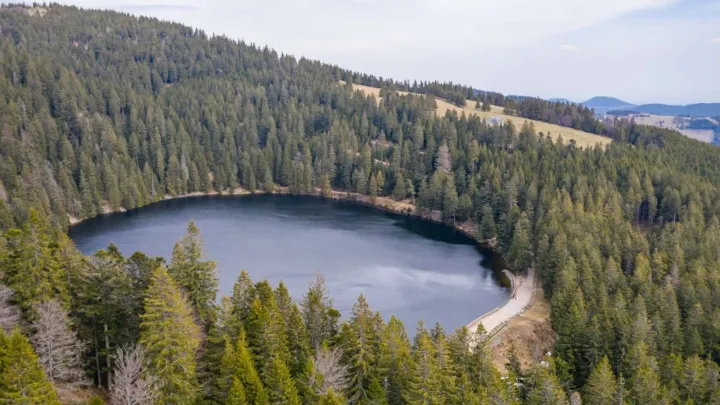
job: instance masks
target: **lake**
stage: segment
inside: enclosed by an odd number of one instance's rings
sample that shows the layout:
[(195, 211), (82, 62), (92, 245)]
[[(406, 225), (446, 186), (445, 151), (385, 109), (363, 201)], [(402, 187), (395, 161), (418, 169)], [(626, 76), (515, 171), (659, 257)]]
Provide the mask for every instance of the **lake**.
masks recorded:
[(449, 227), (413, 218), (389, 214), (348, 202), (326, 201), (313, 197), (266, 195), (249, 196), (212, 196), (165, 200), (136, 210), (99, 216), (72, 227), (69, 234), (82, 252), (88, 256), (114, 242), (126, 256), (138, 251), (155, 256), (170, 257), (174, 242), (183, 236), (188, 222), (194, 219), (204, 238), (207, 256), (218, 263), (221, 294), (229, 295), (241, 269), (246, 269), (255, 282), (266, 279), (275, 287), (281, 279), (298, 303), (318, 271), (324, 275), (336, 308), (347, 318), (358, 296), (364, 293), (373, 310), (379, 311), (387, 321), (393, 313), (404, 322), (409, 333), (413, 335), (417, 322), (422, 318), (428, 327), (439, 321), (448, 332), (468, 323), (483, 313), (503, 304), (510, 293), (501, 283), (502, 260), (496, 253), (478, 246), (469, 238)]

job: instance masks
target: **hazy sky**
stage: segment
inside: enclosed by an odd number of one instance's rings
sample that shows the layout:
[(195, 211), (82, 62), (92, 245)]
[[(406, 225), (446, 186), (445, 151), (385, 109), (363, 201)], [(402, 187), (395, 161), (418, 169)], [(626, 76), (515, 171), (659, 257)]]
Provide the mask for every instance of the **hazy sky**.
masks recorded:
[(668, 103), (720, 102), (720, 0), (287, 0), (167, 0), (153, 1), (131, 0), (67, 0), (62, 2), (92, 8), (108, 8), (181, 22), (214, 33), (274, 48), (280, 52), (317, 59), (351, 69), (397, 79), (452, 81), (502, 93), (565, 98), (580, 102), (594, 95), (610, 95), (635, 103), (661, 102)]

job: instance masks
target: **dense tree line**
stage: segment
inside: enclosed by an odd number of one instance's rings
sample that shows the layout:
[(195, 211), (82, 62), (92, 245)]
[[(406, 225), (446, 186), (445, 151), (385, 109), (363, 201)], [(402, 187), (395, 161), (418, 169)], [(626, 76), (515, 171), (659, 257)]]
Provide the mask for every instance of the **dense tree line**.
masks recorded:
[[(217, 37), (177, 24), (123, 14), (52, 5), (42, 17), (15, 5), (0, 8), (0, 242), (0, 326), (0, 397), (7, 402), (56, 402), (53, 385), (99, 385), (115, 396), (137, 396), (137, 402), (288, 403), (438, 404), (443, 403), (565, 403), (577, 391), (586, 403), (712, 403), (718, 400), (720, 261), (720, 150), (665, 130), (615, 120), (601, 125), (580, 112), (528, 100), (521, 114), (540, 114), (545, 121), (576, 114), (581, 130), (587, 123), (615, 140), (608, 146), (582, 149), (540, 136), (530, 124), (491, 126), (476, 116), (435, 116), (433, 98), (399, 95), (400, 85), (384, 83), (382, 103), (338, 83), (360, 81), (348, 71)], [(518, 273), (533, 265), (552, 308), (552, 325), (558, 337), (548, 366), (511, 367), (510, 379), (502, 380), (483, 350), (470, 350), (484, 332), (460, 330), (449, 333), (419, 325), (412, 343), (399, 319), (382, 320), (362, 297), (342, 322), (319, 280), (297, 306), (283, 287), (254, 282), (242, 272), (232, 295), (216, 305), (214, 264), (203, 257), (201, 238), (194, 225), (174, 249), (169, 262), (139, 253), (125, 258), (113, 245), (89, 258), (79, 255), (63, 230), (70, 217), (85, 218), (107, 210), (137, 207), (170, 195), (217, 190), (271, 191), (279, 185), (299, 194), (334, 189), (415, 201), (421, 213), (478, 226), (478, 239), (491, 241)], [(442, 90), (468, 98), (467, 88), (430, 84), (403, 88), (436, 96)]]
[(608, 129), (596, 118), (593, 110), (579, 104), (559, 101), (550, 101), (534, 97), (516, 96), (505, 96), (501, 93), (477, 90), (470, 87), (451, 83), (431, 82), (399, 82), (359, 73), (343, 71), (335, 74), (345, 81), (369, 86), (429, 95), (443, 99), (462, 107), (466, 105), (466, 100), (471, 100), (483, 106), (487, 104), (489, 112), (489, 105), (504, 107), (504, 112), (509, 115), (513, 115), (573, 128), (592, 133), (604, 135), (608, 133)]

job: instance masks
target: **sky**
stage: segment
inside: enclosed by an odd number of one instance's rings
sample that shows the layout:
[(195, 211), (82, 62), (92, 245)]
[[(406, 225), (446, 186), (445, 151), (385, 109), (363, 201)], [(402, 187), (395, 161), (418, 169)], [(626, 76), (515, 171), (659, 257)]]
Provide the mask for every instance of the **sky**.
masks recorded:
[(702, 102), (720, 102), (720, 0), (223, 0), (70, 0), (60, 2), (91, 8), (111, 9), (180, 22), (216, 34), (273, 48), (279, 52), (316, 59), (352, 70), (400, 80), (427, 80), (450, 81), (485, 90), (547, 98), (564, 98), (580, 102), (594, 96), (613, 96), (635, 104), (650, 103), (684, 104)]

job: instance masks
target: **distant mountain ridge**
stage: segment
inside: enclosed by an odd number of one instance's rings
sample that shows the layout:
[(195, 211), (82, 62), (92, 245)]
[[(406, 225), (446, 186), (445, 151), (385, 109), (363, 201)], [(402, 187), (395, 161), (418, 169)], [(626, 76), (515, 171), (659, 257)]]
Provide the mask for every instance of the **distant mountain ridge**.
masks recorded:
[(720, 103), (699, 103), (684, 105), (672, 105), (657, 103), (637, 105), (613, 97), (601, 96), (596, 96), (579, 104), (594, 109), (597, 114), (604, 114), (615, 111), (633, 112), (658, 115), (673, 116), (679, 116), (683, 115), (692, 116), (716, 116), (720, 115)]
[(716, 116), (720, 115), (720, 103), (697, 103), (683, 106), (660, 104), (647, 104), (637, 106), (631, 110), (642, 113), (659, 115), (676, 116), (684, 115), (693, 116)]
[(597, 96), (592, 98), (581, 103), (580, 104), (586, 107), (594, 109), (596, 113), (600, 114), (604, 114), (612, 110), (623, 110), (634, 109), (636, 105), (626, 102), (617, 98), (605, 96)]

